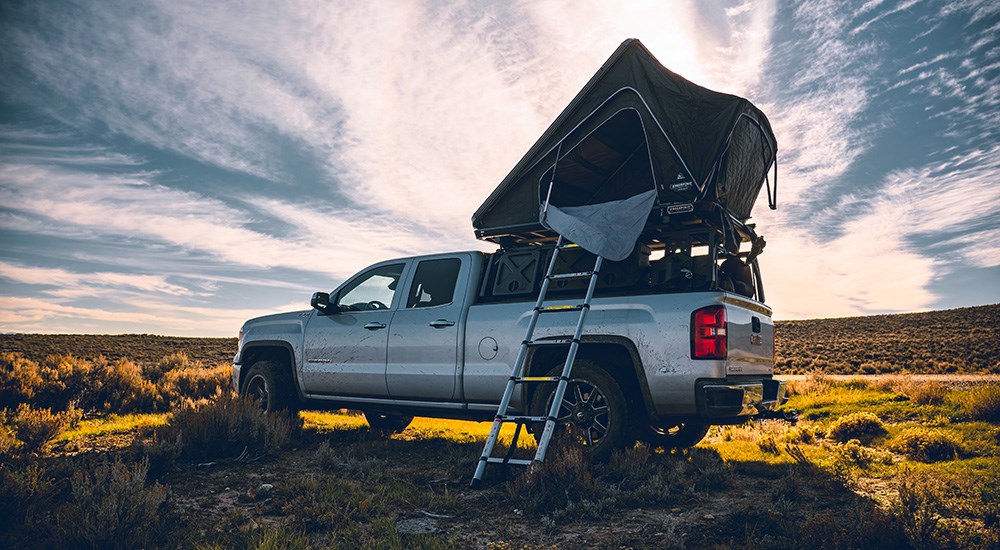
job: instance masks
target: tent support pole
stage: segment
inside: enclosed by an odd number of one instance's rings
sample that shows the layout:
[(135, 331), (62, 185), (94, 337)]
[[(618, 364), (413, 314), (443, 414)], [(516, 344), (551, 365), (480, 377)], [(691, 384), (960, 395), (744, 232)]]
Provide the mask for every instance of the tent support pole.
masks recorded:
[(556, 175), (556, 170), (560, 159), (562, 142), (560, 141), (557, 148), (555, 161), (552, 170), (552, 177), (551, 177), (541, 217), (543, 224), (546, 218), (549, 205)]

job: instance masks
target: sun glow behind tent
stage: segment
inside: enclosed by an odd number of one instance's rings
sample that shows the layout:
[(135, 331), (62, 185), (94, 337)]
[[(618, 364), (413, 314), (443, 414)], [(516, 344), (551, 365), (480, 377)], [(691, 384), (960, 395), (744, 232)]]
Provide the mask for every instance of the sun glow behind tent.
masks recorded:
[[(563, 111), (472, 217), (477, 237), (502, 243), (504, 238), (532, 235), (544, 240), (555, 231), (588, 250), (614, 261), (626, 257), (652, 219), (663, 220), (662, 215), (693, 211), (697, 203), (713, 203), (740, 222), (746, 220), (776, 158), (776, 142), (766, 116), (746, 99), (702, 88), (663, 67), (637, 39), (626, 40)], [(769, 204), (776, 207), (768, 184)]]

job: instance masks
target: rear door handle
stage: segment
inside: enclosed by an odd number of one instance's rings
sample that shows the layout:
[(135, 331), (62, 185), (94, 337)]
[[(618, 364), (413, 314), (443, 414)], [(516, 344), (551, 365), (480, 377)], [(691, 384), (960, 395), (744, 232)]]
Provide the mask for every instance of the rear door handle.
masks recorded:
[(387, 327), (384, 323), (376, 322), (371, 322), (364, 325), (364, 328), (370, 330), (374, 330), (383, 329)]
[(454, 321), (450, 321), (443, 319), (439, 319), (429, 323), (429, 326), (436, 328), (443, 328), (452, 326), (456, 325)]

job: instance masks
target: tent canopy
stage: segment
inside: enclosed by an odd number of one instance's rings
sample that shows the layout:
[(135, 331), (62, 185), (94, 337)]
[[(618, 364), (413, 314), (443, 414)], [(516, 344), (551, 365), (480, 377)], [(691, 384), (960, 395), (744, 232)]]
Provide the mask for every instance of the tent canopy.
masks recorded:
[[(597, 254), (595, 249), (575, 239), (584, 233), (592, 233), (599, 220), (618, 222), (604, 230), (605, 237), (619, 241), (633, 239), (626, 245), (631, 250), (652, 209), (709, 201), (717, 203), (739, 220), (746, 220), (776, 156), (777, 145), (766, 116), (746, 99), (702, 88), (663, 67), (637, 39), (625, 41), (562, 112), (471, 218), (478, 238), (493, 240), (508, 234), (554, 230)], [(551, 185), (550, 210), (542, 211)], [(626, 247), (624, 243), (612, 243), (608, 251)], [(619, 219), (626, 211), (631, 219)], [(591, 243), (598, 248), (609, 243)]]

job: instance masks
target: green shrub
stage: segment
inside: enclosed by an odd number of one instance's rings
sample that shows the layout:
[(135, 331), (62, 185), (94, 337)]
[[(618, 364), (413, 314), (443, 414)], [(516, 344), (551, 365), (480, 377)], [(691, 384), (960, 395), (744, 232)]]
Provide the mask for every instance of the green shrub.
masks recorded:
[(878, 437), (885, 435), (887, 432), (881, 420), (871, 412), (857, 412), (841, 417), (832, 423), (827, 432), (827, 436), (835, 441), (843, 443), (855, 438), (861, 442), (869, 442)]
[(163, 536), (167, 515), (166, 502), (167, 490), (158, 483), (147, 487), (148, 462), (142, 461), (131, 465), (117, 461), (98, 465), (92, 472), (76, 471), (72, 477), (72, 501), (56, 512), (56, 532), (62, 545), (68, 543), (73, 546), (97, 548), (137, 548), (149, 546)]
[(196, 367), (177, 368), (167, 371), (162, 377), (160, 383), (166, 399), (172, 406), (180, 404), (184, 400), (196, 400), (213, 398), (223, 389), (228, 388), (231, 383), (232, 367), (228, 365), (220, 365), (213, 368)]
[(26, 359), (16, 353), (1, 353), (0, 358), (0, 400), (12, 408), (23, 403), (29, 403), (37, 408), (46, 408), (56, 410), (66, 410), (71, 402), (79, 401), (79, 395), (87, 385), (92, 367), (92, 363), (70, 356), (49, 356), (41, 363)]
[(941, 498), (933, 479), (926, 474), (906, 470), (898, 475), (896, 481), (899, 497), (899, 501), (895, 508), (895, 512), (901, 523), (905, 534), (911, 545), (915, 548), (937, 548), (936, 537), (940, 513), (943, 509)]
[(136, 412), (153, 412), (165, 409), (160, 392), (156, 385), (142, 377), (142, 369), (132, 361), (121, 359), (112, 363), (100, 358), (94, 365), (94, 372), (89, 384), (81, 396), (81, 406), (86, 409), (104, 412), (114, 412), (120, 414)]
[(690, 498), (695, 491), (707, 491), (728, 486), (732, 479), (732, 471), (715, 450), (698, 448), (655, 453), (642, 444), (613, 455), (606, 464), (594, 463), (587, 459), (578, 445), (558, 445), (551, 448), (545, 461), (509, 482), (506, 487), (507, 493), (517, 508), (545, 518), (553, 524), (582, 519), (601, 519), (623, 508), (671, 505)]
[(15, 430), (10, 424), (8, 417), (8, 412), (4, 409), (0, 409), (0, 464), (5, 463), (15, 455), (18, 449), (22, 444), (18, 439)]
[[(43, 452), (47, 449), (52, 440), (68, 428), (77, 424), (82, 417), (82, 413), (71, 405), (69, 409), (62, 412), (54, 413), (49, 409), (34, 409), (25, 403), (21, 403), (13, 414), (7, 411), (3, 412), (3, 422), (7, 427), (3, 431), (8, 433), (0, 437), (6, 442), (0, 443), (0, 447), (7, 447), (8, 453), (13, 452), (23, 454)], [(9, 437), (15, 438), (12, 442)]]
[(222, 364), (212, 368), (204, 368), (200, 362), (190, 361), (185, 353), (176, 353), (167, 356), (154, 365), (143, 368), (128, 359), (109, 361), (103, 357), (90, 361), (67, 355), (49, 356), (40, 362), (29, 360), (16, 353), (1, 353), (0, 358), (0, 401), (14, 407), (22, 403), (30, 403), (33, 407), (64, 411), (73, 403), (88, 412), (128, 414), (128, 413), (161, 412), (189, 401), (213, 398), (219, 388), (226, 388), (230, 385), (231, 366)]
[(986, 384), (973, 387), (967, 392), (958, 395), (958, 399), (971, 419), (996, 423), (1000, 422), (1000, 385), (996, 384)]
[(0, 402), (13, 406), (32, 400), (36, 397), (36, 392), (45, 382), (41, 375), (38, 364), (24, 358), (19, 353), (2, 352), (0, 356)]
[(805, 379), (792, 381), (788, 385), (789, 396), (800, 395), (809, 395), (818, 396), (827, 393), (834, 384), (833, 378), (820, 371), (813, 371), (808, 373)]
[(10, 467), (0, 464), (0, 533), (5, 533), (15, 526), (23, 523), (30, 509), (40, 502), (45, 502), (54, 489), (54, 484), (45, 471), (37, 464), (31, 464), (25, 467)]
[(162, 358), (156, 364), (148, 365), (143, 369), (144, 376), (152, 382), (159, 382), (164, 375), (170, 372), (178, 369), (201, 368), (201, 363), (191, 361), (185, 352), (176, 352)]
[(892, 457), (891, 453), (875, 449), (861, 445), (860, 440), (852, 439), (843, 444), (839, 444), (833, 448), (835, 461), (837, 466), (849, 468), (853, 467), (865, 470), (869, 468), (873, 465), (892, 465)]
[(169, 423), (155, 432), (152, 453), (157, 458), (176, 458), (184, 460), (206, 460), (236, 458), (242, 455), (261, 455), (288, 447), (300, 433), (302, 422), (300, 416), (287, 413), (264, 413), (254, 400), (239, 397), (232, 393), (223, 393), (212, 401), (192, 406), (184, 407), (173, 413)]
[(888, 444), (888, 448), (896, 452), (903, 454), (912, 459), (927, 462), (957, 459), (962, 450), (961, 446), (954, 436), (943, 431), (923, 428), (909, 428), (898, 435)]
[(101, 357), (92, 362), (67, 355), (59, 356), (48, 356), (41, 363), (25, 359), (18, 354), (5, 353), (0, 355), (0, 396), (4, 402), (14, 406), (29, 402), (33, 407), (60, 411), (67, 410), (72, 402), (86, 411), (127, 413), (132, 412), (155, 412), (164, 408), (159, 389), (151, 382), (143, 377), (141, 368), (129, 360), (109, 361)]
[(931, 380), (914, 380), (911, 376), (899, 374), (885, 377), (873, 383), (872, 387), (884, 391), (898, 392), (904, 395), (914, 403), (922, 405), (938, 405), (943, 404), (948, 393), (948, 389), (946, 385), (940, 382)]
[(533, 466), (507, 484), (507, 491), (510, 498), (516, 502), (519, 508), (530, 514), (537, 514), (564, 509), (571, 503), (589, 499), (604, 492), (600, 481), (595, 477), (590, 461), (586, 459), (580, 446), (558, 442), (549, 449), (545, 462)]

